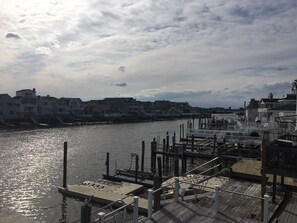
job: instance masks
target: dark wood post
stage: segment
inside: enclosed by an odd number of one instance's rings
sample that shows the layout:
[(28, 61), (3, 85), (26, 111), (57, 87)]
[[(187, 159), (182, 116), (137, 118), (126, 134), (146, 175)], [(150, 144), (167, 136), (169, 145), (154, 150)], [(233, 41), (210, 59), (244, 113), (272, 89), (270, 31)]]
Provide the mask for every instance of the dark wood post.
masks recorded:
[[(191, 152), (193, 153), (194, 151), (194, 135), (192, 135), (191, 138)], [(195, 163), (194, 162), (193, 154), (191, 156), (191, 164)]]
[(106, 175), (109, 176), (109, 152), (107, 152), (106, 155), (106, 163), (105, 161), (106, 169)]
[(166, 170), (167, 169), (166, 166), (166, 154), (167, 156), (166, 151), (166, 139), (163, 139), (163, 153), (162, 157), (163, 165), (163, 169)]
[(151, 143), (151, 169), (152, 173), (155, 173), (156, 171), (156, 150), (157, 142), (155, 141), (155, 137), (154, 139)]
[[(154, 193), (154, 211), (156, 211), (160, 210), (160, 204), (161, 196), (161, 192), (160, 190)], [(155, 174), (154, 177), (154, 190), (156, 190), (160, 188), (161, 186), (161, 180), (160, 176), (159, 176)]]
[(145, 150), (145, 141), (142, 141), (142, 148), (141, 163), (141, 170), (143, 173), (144, 169), (144, 164)]
[(187, 171), (187, 163), (186, 148), (186, 144), (183, 144), (182, 147), (182, 174), (186, 173)]
[(159, 157), (157, 158), (158, 168), (158, 174), (161, 180), (162, 183), (162, 162), (161, 157)]
[(179, 166), (178, 151), (178, 147), (174, 146), (173, 149), (174, 147), (174, 159), (175, 163), (174, 168), (175, 168), (174, 171), (175, 169), (175, 174), (174, 174), (177, 178), (179, 175)]
[(213, 154), (211, 155), (215, 156), (216, 144), (216, 134), (214, 134), (213, 143)]
[(136, 157), (135, 168), (135, 181), (137, 184), (138, 176), (139, 162), (139, 158), (137, 154), (136, 156), (135, 159)]
[(166, 138), (166, 171), (168, 175), (169, 172), (169, 134), (167, 131)]
[(277, 175), (275, 174), (273, 174), (273, 187), (272, 202), (275, 203), (276, 201), (276, 181)]
[(67, 142), (64, 142), (64, 152), (63, 167), (63, 187), (66, 188), (67, 186), (67, 149), (68, 147)]

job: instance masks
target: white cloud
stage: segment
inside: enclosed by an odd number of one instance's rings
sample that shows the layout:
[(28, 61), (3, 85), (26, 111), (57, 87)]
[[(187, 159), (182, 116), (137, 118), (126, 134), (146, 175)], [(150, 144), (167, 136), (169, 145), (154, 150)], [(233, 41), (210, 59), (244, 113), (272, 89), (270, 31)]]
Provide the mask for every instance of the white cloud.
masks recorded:
[[(0, 68), (1, 88), (11, 94), (22, 87), (31, 88), (33, 84), (40, 91), (59, 96), (103, 97), (114, 96), (119, 94), (145, 98), (158, 98), (177, 100), (185, 100), (197, 105), (201, 103), (214, 106), (218, 103), (241, 106), (243, 100), (247, 100), (251, 97), (265, 97), (269, 92), (267, 86), (278, 83), (289, 83), (296, 78), (297, 40), (297, 4), (295, 0), (266, 1), (262, 0), (244, 0), (239, 2), (235, 0), (196, 1), (186, 0), (144, 0), (140, 1), (132, 0), (121, 2), (113, 0), (109, 1), (89, 0), (64, 1), (56, 0), (41, 1), (33, 0), (24, 1), (18, 0), (11, 0), (0, 5), (0, 32), (4, 34), (0, 39), (1, 61)], [(274, 91), (278, 94), (286, 93), (284, 85), (275, 85)], [(129, 87), (115, 88), (113, 83), (129, 83)], [(28, 80), (23, 82), (15, 81), (16, 77), (20, 80)], [(208, 93), (200, 95), (201, 91)], [(32, 85), (26, 87), (27, 82)]]

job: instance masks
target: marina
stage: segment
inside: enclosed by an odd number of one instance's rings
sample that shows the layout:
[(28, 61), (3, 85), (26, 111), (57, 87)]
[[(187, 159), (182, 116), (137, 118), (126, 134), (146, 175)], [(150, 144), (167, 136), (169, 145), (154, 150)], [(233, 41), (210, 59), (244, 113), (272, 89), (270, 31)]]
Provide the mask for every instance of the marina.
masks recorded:
[[(114, 154), (107, 150), (100, 154), (101, 164), (101, 174), (96, 173), (93, 177), (78, 176), (71, 179), (73, 168), (72, 145), (64, 140), (64, 153), (59, 153), (63, 161), (60, 185), (55, 189), (63, 196), (62, 202), (73, 200), (75, 204), (73, 210), (79, 210), (80, 217), (76, 216), (72, 221), (84, 223), (114, 221), (115, 218), (126, 219), (125, 222), (158, 222), (169, 221), (193, 222), (197, 221), (214, 222), (219, 221), (258, 222), (263, 222), (267, 223), (277, 215), (281, 217), (279, 211), (287, 199), (287, 193), (285, 189), (296, 190), (297, 185), (294, 179), (297, 175), (294, 170), (295, 162), (289, 157), (295, 156), (295, 141), (297, 137), (293, 134), (279, 132), (276, 139), (276, 132), (262, 131), (245, 132), (236, 130), (228, 130), (230, 123), (220, 122), (220, 130), (213, 129), (217, 124), (200, 129), (195, 129), (195, 119), (185, 121), (187, 128), (185, 132), (183, 123), (176, 125), (174, 129), (179, 129), (179, 138), (175, 132), (164, 131), (162, 138), (159, 133), (150, 135), (150, 141), (138, 141), (137, 145), (123, 163), (126, 167), (114, 159)], [(175, 216), (166, 215), (166, 210), (170, 212), (175, 211)], [(86, 160), (83, 164), (89, 164), (91, 160)], [(274, 160), (280, 160), (277, 164)], [(62, 208), (66, 211), (66, 205)]]

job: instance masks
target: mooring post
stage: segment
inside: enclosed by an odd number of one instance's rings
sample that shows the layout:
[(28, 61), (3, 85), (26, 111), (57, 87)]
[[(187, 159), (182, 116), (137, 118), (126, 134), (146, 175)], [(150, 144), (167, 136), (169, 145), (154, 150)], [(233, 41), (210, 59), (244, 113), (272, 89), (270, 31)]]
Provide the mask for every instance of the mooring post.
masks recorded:
[(183, 174), (187, 172), (187, 163), (186, 148), (186, 144), (182, 144), (182, 174)]
[(167, 131), (166, 136), (166, 172), (169, 173), (169, 134)]
[(161, 157), (159, 157), (157, 158), (158, 168), (158, 173), (160, 174), (158, 174), (161, 180), (161, 184), (162, 182), (162, 162)]
[(91, 216), (92, 210), (91, 205), (86, 202), (86, 203), (81, 206), (81, 223), (90, 223), (91, 221)]
[(178, 151), (178, 147), (175, 146), (173, 147), (174, 151), (174, 156), (175, 164), (174, 166), (175, 174), (174, 174), (177, 178), (179, 175), (179, 166)]
[(110, 153), (108, 151), (106, 154), (106, 163), (105, 161), (106, 169), (106, 175), (109, 176), (109, 157)]
[(153, 195), (153, 191), (152, 189), (148, 189), (148, 219), (151, 219), (152, 217), (152, 207)]
[(269, 217), (268, 219), (269, 213), (269, 200), (270, 196), (268, 195), (264, 195), (264, 210), (263, 223), (268, 223)]
[(216, 134), (214, 134), (213, 141), (213, 154), (211, 155), (215, 156), (216, 142)]
[(144, 169), (144, 164), (145, 150), (145, 141), (142, 141), (142, 148), (141, 163), (141, 170), (143, 173)]
[(63, 187), (66, 188), (67, 186), (67, 149), (68, 147), (67, 142), (64, 142), (64, 152), (63, 167)]
[(137, 154), (136, 156), (135, 169), (135, 181), (137, 184), (138, 176), (139, 162), (139, 158)]
[(156, 171), (156, 150), (157, 142), (155, 141), (155, 137), (151, 143), (151, 169), (152, 173), (155, 173)]
[[(193, 153), (194, 151), (194, 135), (192, 135), (191, 138), (191, 152)], [(193, 154), (191, 156), (191, 164), (195, 163), (194, 162)]]
[(220, 187), (221, 186), (217, 185), (215, 187), (215, 212), (218, 213), (219, 211), (220, 201), (219, 197)]
[(274, 203), (276, 203), (276, 187), (277, 175), (275, 174), (273, 174), (273, 186), (272, 201)]
[(165, 171), (166, 173), (166, 139), (163, 139), (163, 153), (162, 157), (163, 163), (163, 168)]
[(138, 212), (139, 202), (139, 198), (138, 196), (134, 196), (133, 212), (132, 223), (138, 223)]
[(155, 174), (154, 177), (154, 192), (155, 190), (154, 197), (154, 211), (156, 211), (160, 210), (161, 192), (161, 190), (156, 191), (158, 188), (159, 189), (161, 186), (161, 179), (159, 175)]
[(177, 177), (173, 178), (175, 179), (175, 185), (174, 196), (175, 202), (177, 202), (179, 197), (179, 178)]

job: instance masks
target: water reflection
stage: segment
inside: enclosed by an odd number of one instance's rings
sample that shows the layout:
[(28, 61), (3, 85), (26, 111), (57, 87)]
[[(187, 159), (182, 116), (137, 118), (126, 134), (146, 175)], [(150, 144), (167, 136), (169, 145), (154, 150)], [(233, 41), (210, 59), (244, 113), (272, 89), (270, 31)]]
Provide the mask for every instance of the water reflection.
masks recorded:
[[(64, 198), (57, 190), (57, 186), (62, 186), (63, 142), (68, 140), (68, 184), (80, 183), (85, 180), (95, 180), (101, 177), (102, 173), (105, 172), (105, 160), (106, 152), (110, 152), (111, 167), (110, 172), (113, 172), (115, 160), (118, 160), (118, 167), (127, 167), (130, 163), (130, 153), (135, 152), (140, 153), (141, 149), (141, 141), (146, 141), (146, 147), (148, 152), (150, 142), (153, 138), (158, 136), (165, 137), (166, 131), (170, 131), (170, 135), (179, 131), (179, 125), (183, 121), (168, 121), (164, 122), (142, 123), (111, 125), (85, 126), (71, 128), (40, 129), (36, 130), (11, 132), (1, 132), (0, 135), (0, 207), (6, 207), (21, 213), (39, 222), (71, 222), (80, 218), (80, 208), (82, 203), (71, 199)], [(146, 152), (145, 157), (148, 166), (150, 153)]]

